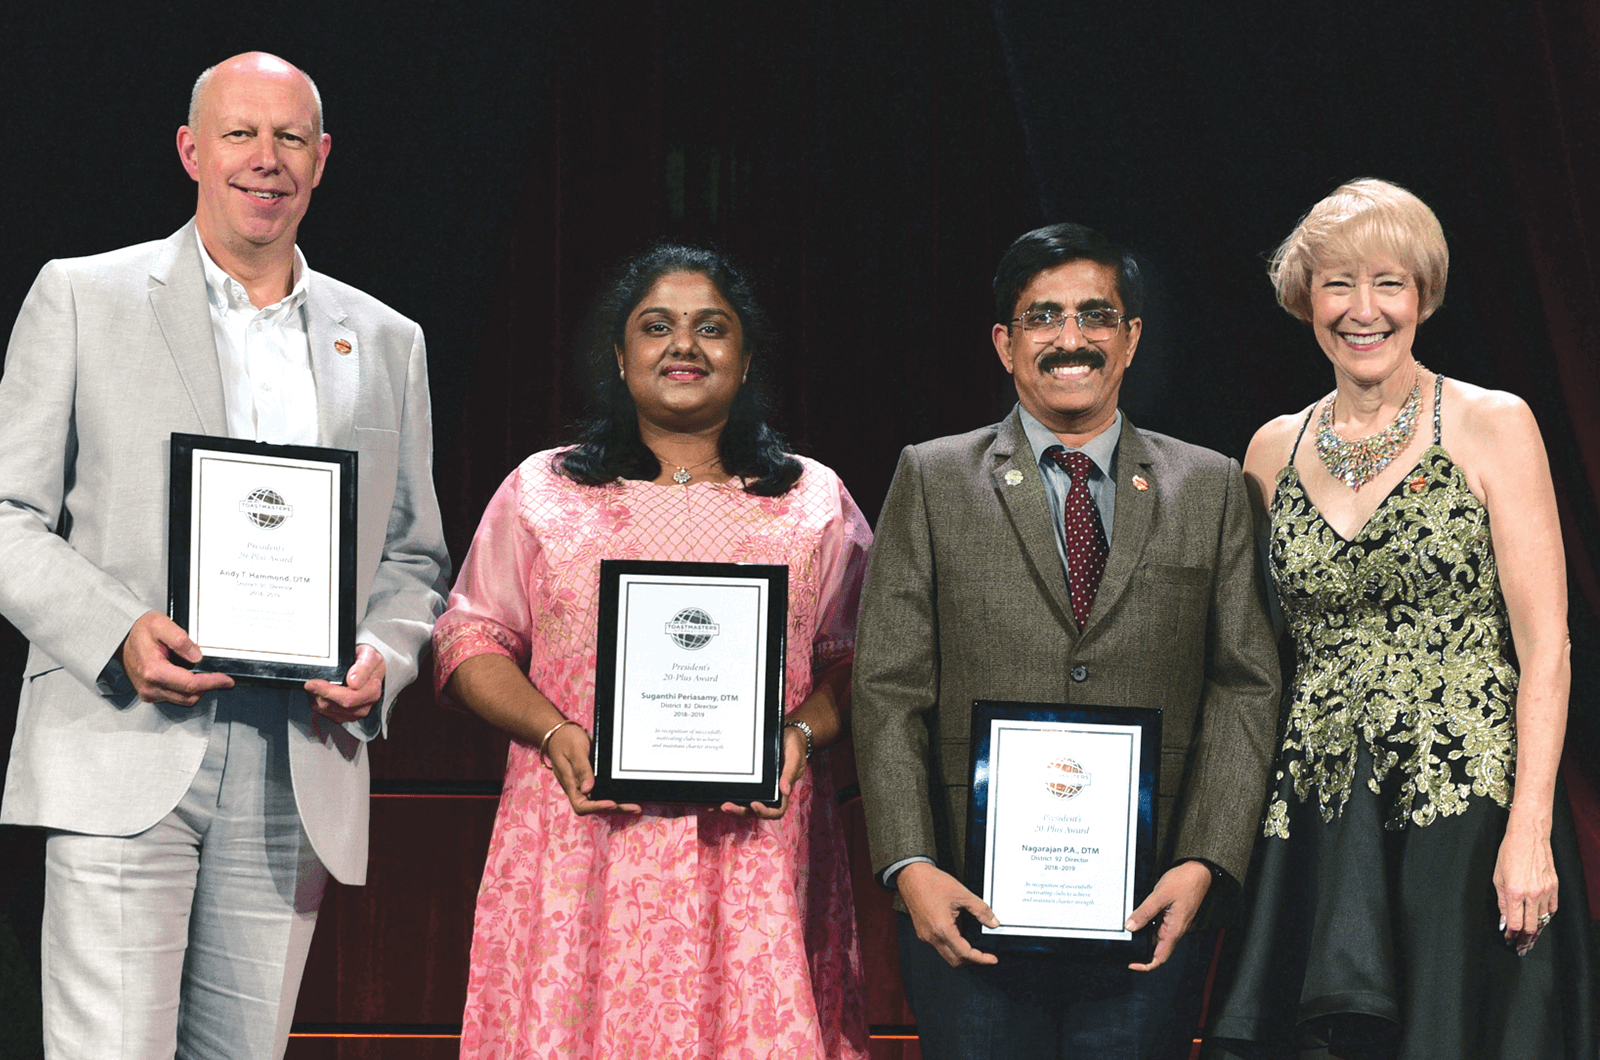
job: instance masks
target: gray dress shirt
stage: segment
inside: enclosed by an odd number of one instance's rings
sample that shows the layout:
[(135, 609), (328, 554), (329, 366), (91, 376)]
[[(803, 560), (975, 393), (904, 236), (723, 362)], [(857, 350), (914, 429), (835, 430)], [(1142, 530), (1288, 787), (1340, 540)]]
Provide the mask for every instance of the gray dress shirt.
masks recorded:
[[(1065, 446), (1050, 430), (1023, 408), (1019, 408), (1021, 422), (1039, 468), (1053, 516), (1056, 545), (1064, 573), (1070, 585), (1071, 575), (1067, 565), (1064, 520), (1064, 501), (1072, 484), (1071, 477), (1053, 460), (1043, 455), (1050, 447), (1059, 447), (1071, 452), (1073, 447)], [(1089, 457), (1094, 466), (1087, 485), (1101, 521), (1108, 545), (1112, 537), (1116, 495), (1116, 454), (1123, 423), (1122, 413), (1118, 409), (1112, 425), (1077, 449)]]

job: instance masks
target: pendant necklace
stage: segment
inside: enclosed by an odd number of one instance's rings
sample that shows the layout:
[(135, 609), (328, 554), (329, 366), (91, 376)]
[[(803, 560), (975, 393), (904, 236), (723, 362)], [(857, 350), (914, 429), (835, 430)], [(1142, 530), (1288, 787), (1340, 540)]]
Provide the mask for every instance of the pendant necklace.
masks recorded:
[(675, 470), (671, 477), (676, 484), (685, 485), (690, 482), (693, 477), (693, 472), (714, 462), (718, 459), (718, 453), (699, 463), (687, 467), (674, 464)]
[(1420, 406), (1422, 365), (1418, 363), (1411, 393), (1390, 424), (1378, 433), (1359, 439), (1343, 439), (1334, 431), (1332, 423), (1336, 390), (1324, 400), (1319, 416), (1315, 442), (1318, 455), (1331, 475), (1345, 483), (1353, 492), (1357, 492), (1384, 469), (1409, 446), (1414, 436)]

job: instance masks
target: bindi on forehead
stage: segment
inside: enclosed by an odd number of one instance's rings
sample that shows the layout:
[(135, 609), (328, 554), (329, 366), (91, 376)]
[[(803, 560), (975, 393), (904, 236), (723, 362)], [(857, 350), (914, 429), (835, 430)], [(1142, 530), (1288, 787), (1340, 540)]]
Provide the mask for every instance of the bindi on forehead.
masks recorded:
[(730, 314), (723, 309), (713, 306), (690, 309), (676, 310), (663, 306), (653, 306), (639, 309), (636, 315), (643, 316), (653, 314), (665, 316), (680, 316), (686, 318), (692, 316), (713, 316), (725, 318), (729, 318)]

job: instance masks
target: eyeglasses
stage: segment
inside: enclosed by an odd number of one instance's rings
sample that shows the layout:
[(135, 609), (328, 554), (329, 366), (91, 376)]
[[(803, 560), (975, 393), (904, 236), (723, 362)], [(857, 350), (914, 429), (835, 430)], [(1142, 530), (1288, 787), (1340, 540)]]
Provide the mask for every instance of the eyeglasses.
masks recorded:
[(1070, 318), (1075, 319), (1078, 329), (1088, 341), (1102, 341), (1114, 335), (1126, 317), (1119, 311), (1108, 309), (1092, 309), (1075, 312), (1046, 308), (1031, 311), (1013, 319), (1012, 323), (1019, 324), (1033, 342), (1042, 343), (1053, 340), (1064, 328), (1065, 321)]

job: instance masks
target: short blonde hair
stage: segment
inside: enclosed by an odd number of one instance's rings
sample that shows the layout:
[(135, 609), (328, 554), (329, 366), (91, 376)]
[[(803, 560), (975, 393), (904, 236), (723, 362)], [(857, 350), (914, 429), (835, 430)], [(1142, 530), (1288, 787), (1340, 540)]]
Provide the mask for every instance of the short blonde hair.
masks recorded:
[(1395, 184), (1375, 178), (1362, 178), (1342, 185), (1311, 209), (1273, 254), (1268, 272), (1279, 302), (1293, 316), (1308, 323), (1311, 319), (1311, 279), (1314, 269), (1331, 265), (1357, 263), (1381, 254), (1391, 257), (1410, 272), (1418, 288), (1420, 319), (1426, 320), (1443, 302), (1448, 269), (1448, 249), (1440, 223), (1430, 208), (1411, 192)]

